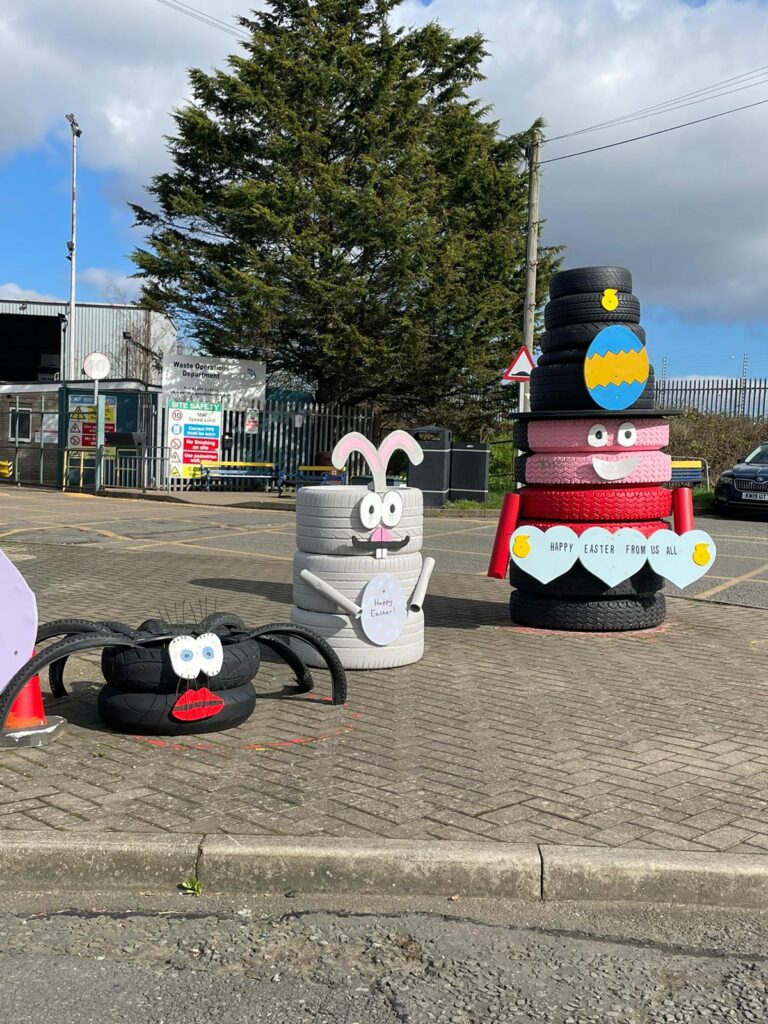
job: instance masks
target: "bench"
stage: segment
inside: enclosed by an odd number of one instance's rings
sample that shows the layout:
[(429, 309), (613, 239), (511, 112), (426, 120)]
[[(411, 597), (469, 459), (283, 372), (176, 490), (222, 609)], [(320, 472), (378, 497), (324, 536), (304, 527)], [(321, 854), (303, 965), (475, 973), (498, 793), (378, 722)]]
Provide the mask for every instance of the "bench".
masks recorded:
[(671, 480), (672, 484), (700, 484), (704, 481), (708, 489), (710, 485), (709, 476), (709, 469), (707, 461), (703, 459), (673, 459)]
[(202, 483), (206, 491), (211, 491), (211, 481), (218, 481), (230, 479), (239, 480), (261, 480), (271, 482), (277, 478), (274, 463), (268, 462), (251, 462), (224, 461), (220, 462), (202, 462), (200, 466)]
[(12, 460), (0, 460), (0, 478), (10, 479), (13, 477), (14, 469), (14, 464)]
[(293, 480), (298, 488), (301, 484), (342, 485), (347, 484), (347, 474), (346, 467), (340, 470), (332, 466), (321, 466), (305, 465), (298, 468)]

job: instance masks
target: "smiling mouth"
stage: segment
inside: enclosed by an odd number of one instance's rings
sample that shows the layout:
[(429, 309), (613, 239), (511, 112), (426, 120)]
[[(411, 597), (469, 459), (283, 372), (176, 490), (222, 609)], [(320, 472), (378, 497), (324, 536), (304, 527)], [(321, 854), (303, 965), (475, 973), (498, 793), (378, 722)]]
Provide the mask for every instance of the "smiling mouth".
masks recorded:
[(395, 551), (399, 550), (406, 546), (410, 541), (410, 536), (406, 536), (404, 539), (391, 541), (382, 540), (372, 541), (362, 541), (353, 535), (352, 540), (353, 547), (362, 551), (374, 551), (384, 549)]
[(192, 690), (186, 690), (175, 703), (171, 713), (173, 717), (182, 721), (195, 721), (212, 717), (220, 712), (224, 706), (224, 701), (219, 695), (215, 694), (206, 687)]
[(602, 479), (608, 481), (615, 481), (623, 479), (631, 474), (637, 466), (638, 461), (637, 457), (630, 457), (618, 460), (609, 460), (596, 457), (592, 457), (592, 464), (595, 472)]

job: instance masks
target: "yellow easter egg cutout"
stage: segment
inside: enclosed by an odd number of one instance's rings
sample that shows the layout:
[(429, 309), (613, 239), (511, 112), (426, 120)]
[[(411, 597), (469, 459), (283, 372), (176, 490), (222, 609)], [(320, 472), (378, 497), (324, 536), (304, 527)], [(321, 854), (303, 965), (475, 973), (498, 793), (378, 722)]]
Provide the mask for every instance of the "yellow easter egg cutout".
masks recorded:
[(520, 558), (526, 558), (531, 552), (531, 545), (527, 535), (519, 535), (515, 537), (513, 548), (513, 553)]
[(617, 289), (613, 288), (609, 288), (604, 290), (601, 302), (602, 307), (607, 311), (612, 311), (616, 310), (619, 304)]

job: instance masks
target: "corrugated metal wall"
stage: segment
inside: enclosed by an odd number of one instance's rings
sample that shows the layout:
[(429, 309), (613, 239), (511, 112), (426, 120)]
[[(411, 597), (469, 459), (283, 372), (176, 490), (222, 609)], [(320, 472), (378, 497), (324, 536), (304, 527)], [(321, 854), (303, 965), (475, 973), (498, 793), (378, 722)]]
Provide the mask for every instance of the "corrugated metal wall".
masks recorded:
[[(79, 371), (86, 355), (93, 351), (103, 352), (110, 359), (111, 371), (108, 379), (138, 379), (151, 384), (160, 383), (161, 371), (155, 366), (150, 350), (162, 352), (174, 350), (176, 343), (176, 332), (169, 320), (160, 314), (151, 312), (129, 305), (116, 305), (76, 303), (76, 312), (74, 365)], [(68, 315), (68, 303), (0, 299), (0, 314), (59, 317)]]

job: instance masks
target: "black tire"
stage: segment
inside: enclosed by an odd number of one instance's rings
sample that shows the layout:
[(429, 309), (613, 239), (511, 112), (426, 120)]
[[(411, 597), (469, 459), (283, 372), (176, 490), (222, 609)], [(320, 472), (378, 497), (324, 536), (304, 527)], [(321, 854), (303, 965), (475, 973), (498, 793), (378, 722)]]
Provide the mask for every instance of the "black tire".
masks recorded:
[[(575, 410), (586, 409), (600, 411), (587, 389), (582, 364), (567, 364), (563, 366), (553, 366), (535, 367), (531, 374), (530, 393), (531, 411)], [(646, 385), (639, 397), (626, 411), (649, 409), (653, 408), (655, 403), (655, 374), (651, 367)]]
[(571, 295), (550, 301), (545, 307), (544, 314), (545, 327), (548, 329), (580, 323), (640, 323), (640, 303), (636, 296), (623, 292), (617, 292), (618, 304), (615, 309), (606, 309), (602, 304), (603, 292), (576, 295)]
[(182, 721), (173, 716), (173, 709), (181, 692), (148, 693), (141, 691), (130, 692), (108, 685), (102, 688), (98, 697), (98, 711), (104, 722), (112, 729), (122, 732), (169, 736), (207, 733), (235, 727), (245, 721), (255, 709), (256, 693), (252, 684), (248, 682), (236, 687), (214, 692), (225, 702), (220, 711), (211, 717), (192, 721)]
[[(171, 665), (167, 641), (158, 641), (136, 647), (119, 648), (113, 647), (105, 648), (102, 654), (102, 673), (107, 683), (118, 690), (133, 693), (174, 693), (179, 686), (179, 680)], [(256, 639), (244, 639), (236, 643), (223, 643), (224, 659), (220, 673), (212, 678), (212, 689), (225, 690), (240, 687), (254, 678), (258, 671), (260, 662), (260, 648)]]
[(663, 589), (665, 580), (646, 565), (630, 578), (613, 587), (607, 585), (578, 563), (566, 573), (547, 584), (540, 583), (510, 560), (509, 580), (512, 586), (525, 592), (554, 597), (590, 597), (599, 598), (654, 595)]
[[(548, 354), (555, 352), (573, 349), (582, 349), (585, 355), (589, 346), (599, 332), (607, 326), (605, 322), (583, 322), (555, 328), (544, 332), (541, 336), (539, 343), (542, 353)], [(646, 341), (646, 331), (637, 323), (622, 322), (620, 325), (630, 329), (644, 345)]]
[(632, 289), (632, 276), (629, 270), (623, 267), (605, 266), (578, 268), (556, 272), (551, 278), (549, 290), (551, 299), (557, 299), (569, 295), (591, 293), (602, 293), (605, 289), (612, 288), (622, 292), (631, 293)]
[(552, 598), (514, 589), (510, 598), (510, 614), (514, 622), (529, 627), (556, 630), (586, 632), (614, 632), (649, 629), (662, 625), (666, 615), (666, 602), (662, 594), (645, 597), (608, 598), (600, 600)]
[(586, 357), (587, 348), (579, 347), (547, 352), (543, 352), (539, 357), (537, 361), (537, 368), (549, 366), (555, 366), (577, 364), (583, 365)]
[(513, 427), (513, 445), (516, 450), (526, 452), (531, 451), (528, 444), (528, 425), (526, 421), (515, 421)]
[(516, 482), (521, 483), (525, 483), (527, 459), (526, 455), (515, 456), (513, 468), (513, 477)]

